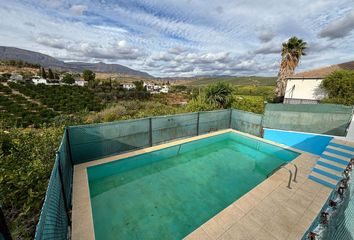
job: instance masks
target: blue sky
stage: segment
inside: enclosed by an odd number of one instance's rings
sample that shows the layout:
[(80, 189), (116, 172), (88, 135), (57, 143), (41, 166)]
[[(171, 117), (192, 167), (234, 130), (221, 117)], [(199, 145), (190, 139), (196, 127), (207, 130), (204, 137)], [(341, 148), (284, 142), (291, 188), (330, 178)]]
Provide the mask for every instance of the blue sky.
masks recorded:
[(12, 46), (45, 53), (65, 61), (76, 61), (117, 63), (158, 76), (229, 75), (276, 75), (281, 57), (280, 52), (281, 43), (294, 35), (306, 40), (309, 45), (307, 55), (303, 57), (297, 71), (305, 70), (337, 63), (354, 60), (354, 0), (266, 0), (216, 0), (83, 0), (79, 1), (59, 0), (0, 0), (0, 45)]

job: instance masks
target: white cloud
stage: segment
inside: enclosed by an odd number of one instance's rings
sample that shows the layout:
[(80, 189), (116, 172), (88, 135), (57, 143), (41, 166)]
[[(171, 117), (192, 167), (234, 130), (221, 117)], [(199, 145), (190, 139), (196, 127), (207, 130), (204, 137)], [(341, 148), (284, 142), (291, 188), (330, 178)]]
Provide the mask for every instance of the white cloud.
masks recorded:
[(79, 16), (84, 14), (84, 12), (89, 8), (85, 5), (79, 4), (77, 5), (72, 5), (69, 10), (70, 10), (70, 12), (74, 15)]
[(270, 75), (276, 74), (280, 57), (281, 43), (293, 35), (300, 37), (309, 43), (308, 55), (302, 58), (299, 69), (311, 68), (316, 65), (326, 65), (353, 58), (354, 47), (352, 29), (353, 7), (350, 0), (316, 0), (310, 1), (304, 0), (292, 1), (270, 0), (236, 1), (222, 0), (217, 1), (205, 0), (182, 1), (168, 0), (128, 0), (103, 1), (85, 0), (78, 1), (68, 0), (14, 0), (12, 1), (0, 1), (1, 30), (0, 45), (13, 46), (41, 52), (66, 60), (100, 61), (123, 64), (138, 70), (144, 70), (156, 76), (189, 76), (195, 74), (226, 74), (245, 75), (249, 74)]
[(353, 11), (348, 14), (342, 18), (332, 22), (330, 24), (320, 31), (319, 36), (325, 38), (325, 37), (331, 39), (343, 38), (349, 35), (354, 29), (354, 11)]
[(277, 35), (274, 32), (270, 31), (265, 31), (267, 32), (261, 32), (259, 35), (259, 39), (262, 41), (260, 42), (265, 42), (265, 43), (270, 41)]

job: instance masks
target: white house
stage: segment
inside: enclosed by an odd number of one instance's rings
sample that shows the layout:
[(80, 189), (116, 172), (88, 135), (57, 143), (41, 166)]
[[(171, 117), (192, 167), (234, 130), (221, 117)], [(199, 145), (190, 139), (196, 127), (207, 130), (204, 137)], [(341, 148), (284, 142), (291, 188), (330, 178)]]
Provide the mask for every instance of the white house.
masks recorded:
[(287, 83), (286, 90), (283, 103), (290, 104), (315, 104), (327, 96), (320, 86), (325, 77), (332, 73), (333, 71), (342, 69), (349, 70), (354, 70), (354, 61), (339, 64), (304, 72), (296, 74), (296, 75), (287, 79)]
[(85, 87), (83, 86), (87, 85), (87, 81), (81, 80), (75, 80), (75, 85)]
[(42, 84), (46, 84), (47, 86), (47, 80), (37, 76), (36, 75), (33, 79), (32, 77), (32, 83), (33, 81), (34, 85)]
[(293, 78), (288, 78), (287, 83), (284, 99), (284, 103), (289, 104), (316, 104), (326, 96), (324, 91), (322, 90), (320, 86), (322, 82), (323, 78), (307, 77), (308, 78), (302, 77), (291, 77)]
[(123, 87), (123, 88), (128, 90), (135, 89), (135, 85), (132, 83), (124, 83), (120, 85)]
[(167, 85), (164, 85), (160, 90), (161, 93), (168, 93), (169, 91), (169, 89)]
[(151, 83), (145, 83), (144, 81), (144, 86), (146, 89), (146, 90), (150, 92), (154, 90), (154, 87), (155, 85)]
[(14, 81), (12, 82), (21, 81), (23, 80), (23, 76), (19, 74), (15, 73), (12, 73), (9, 79), (9, 81)]

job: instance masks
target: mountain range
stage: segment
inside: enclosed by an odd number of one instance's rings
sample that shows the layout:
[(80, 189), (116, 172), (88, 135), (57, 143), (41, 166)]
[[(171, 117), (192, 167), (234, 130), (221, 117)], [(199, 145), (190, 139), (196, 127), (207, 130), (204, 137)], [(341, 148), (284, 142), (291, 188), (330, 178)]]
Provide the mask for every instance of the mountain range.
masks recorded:
[(119, 64), (108, 64), (101, 62), (96, 63), (74, 62), (65, 62), (57, 59), (48, 55), (37, 52), (27, 50), (13, 47), (0, 46), (0, 60), (21, 60), (30, 63), (36, 64), (40, 64), (42, 67), (56, 69), (70, 71), (75, 71), (80, 72), (85, 69), (89, 69), (95, 72), (115, 73), (119, 73), (128, 75), (146, 77), (150, 78), (154, 77), (145, 72), (135, 70)]

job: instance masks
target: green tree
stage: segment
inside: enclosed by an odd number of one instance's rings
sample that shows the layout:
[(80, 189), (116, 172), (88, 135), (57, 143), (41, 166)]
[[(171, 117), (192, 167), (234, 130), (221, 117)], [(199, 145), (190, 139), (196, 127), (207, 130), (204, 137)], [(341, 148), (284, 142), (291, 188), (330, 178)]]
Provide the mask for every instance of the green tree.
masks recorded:
[(67, 84), (71, 84), (75, 83), (75, 80), (73, 76), (71, 75), (73, 74), (67, 73), (66, 73), (63, 78), (62, 81)]
[(300, 39), (294, 36), (287, 41), (282, 44), (282, 50), (281, 54), (282, 58), (280, 68), (278, 74), (278, 79), (277, 79), (275, 92), (278, 99), (281, 99), (285, 95), (285, 91), (287, 82), (287, 78), (293, 76), (296, 68), (300, 60), (301, 56), (305, 55), (305, 50), (307, 47), (307, 43)]
[(218, 108), (219, 107), (215, 104), (212, 104), (208, 103), (205, 97), (205, 95), (201, 94), (194, 98), (188, 102), (186, 109), (189, 112), (208, 111), (214, 110)]
[(88, 69), (85, 69), (83, 72), (83, 77), (85, 81), (89, 82), (93, 82), (95, 79), (95, 73), (92, 71)]
[(8, 222), (10, 230), (13, 235), (13, 239), (33, 239), (36, 224), (38, 220), (50, 175), (58, 145), (62, 136), (63, 128), (43, 128), (39, 130), (29, 130), (24, 131), (20, 129), (14, 128), (7, 131), (0, 131), (0, 192), (2, 209)]
[(144, 87), (144, 83), (141, 79), (140, 81), (134, 81), (133, 83), (135, 86), (135, 90), (138, 91), (146, 91), (146, 88)]
[(41, 66), (40, 74), (42, 78), (46, 79), (47, 77), (47, 75), (45, 69), (42, 67)]
[(324, 102), (342, 104), (350, 105), (354, 105), (354, 71), (344, 70), (337, 70), (332, 73), (325, 78), (322, 83), (321, 87), (327, 94), (327, 98), (322, 101)]
[(59, 79), (59, 74), (56, 72), (54, 72), (54, 79), (58, 79), (57, 80)]
[(55, 79), (54, 75), (51, 69), (49, 67), (48, 72), (48, 78), (51, 79)]
[(263, 96), (235, 96), (232, 104), (232, 108), (233, 108), (249, 112), (259, 113), (263, 113), (265, 109), (265, 102), (266, 102)]
[(230, 84), (223, 82), (217, 82), (216, 84), (212, 84), (206, 87), (205, 92), (205, 98), (207, 102), (208, 103), (212, 105), (216, 105), (220, 108), (227, 108), (231, 106), (233, 100), (232, 93), (233, 90)]

